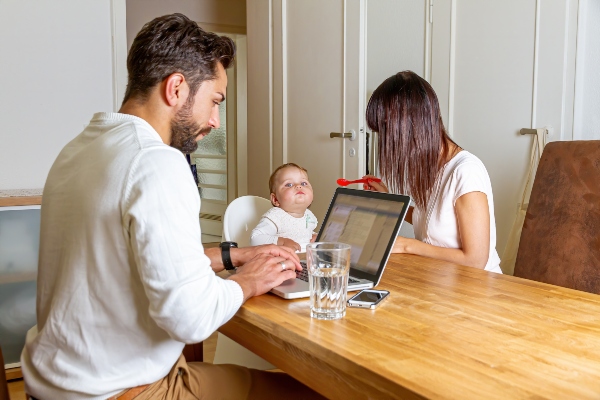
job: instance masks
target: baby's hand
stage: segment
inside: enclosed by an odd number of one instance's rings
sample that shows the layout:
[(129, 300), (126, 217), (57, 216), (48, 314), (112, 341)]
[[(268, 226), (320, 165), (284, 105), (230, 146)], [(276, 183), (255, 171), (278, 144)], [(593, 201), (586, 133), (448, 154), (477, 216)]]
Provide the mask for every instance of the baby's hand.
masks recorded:
[(312, 236), (312, 237), (310, 241), (311, 242), (315, 242), (316, 238), (317, 238), (317, 234), (315, 232)]
[(301, 250), (301, 246), (297, 243), (291, 239), (285, 238), (279, 237), (281, 238), (278, 238), (277, 244), (281, 246), (285, 246), (295, 251), (299, 251)]

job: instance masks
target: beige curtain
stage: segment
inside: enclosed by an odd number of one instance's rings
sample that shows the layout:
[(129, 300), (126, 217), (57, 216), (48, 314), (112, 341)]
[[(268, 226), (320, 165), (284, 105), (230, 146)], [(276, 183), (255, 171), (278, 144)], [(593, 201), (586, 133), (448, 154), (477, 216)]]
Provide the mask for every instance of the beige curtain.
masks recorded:
[(533, 139), (528, 174), (527, 179), (518, 208), (514, 223), (510, 233), (508, 241), (501, 259), (500, 266), (504, 274), (513, 275), (522, 229), (528, 205), (528, 201), (536, 170), (544, 148), (546, 144), (547, 129), (536, 129), (536, 134)]

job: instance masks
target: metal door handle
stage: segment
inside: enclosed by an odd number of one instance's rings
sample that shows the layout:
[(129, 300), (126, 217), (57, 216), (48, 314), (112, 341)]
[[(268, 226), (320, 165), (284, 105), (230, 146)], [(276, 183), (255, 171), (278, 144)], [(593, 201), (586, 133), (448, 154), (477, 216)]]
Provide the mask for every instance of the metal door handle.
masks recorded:
[[(537, 134), (537, 129), (523, 128), (518, 132), (522, 135), (533, 134), (533, 135)], [(551, 135), (553, 131), (553, 130), (552, 126), (548, 125), (550, 126), (544, 126), (543, 129), (545, 129), (546, 133), (546, 134)]]
[(522, 135), (530, 134), (534, 134), (533, 135), (537, 134), (537, 129), (523, 128), (518, 132)]
[(356, 134), (354, 130), (349, 131), (351, 132), (340, 133), (336, 132), (331, 132), (330, 134), (330, 138), (341, 138), (353, 140), (356, 138)]

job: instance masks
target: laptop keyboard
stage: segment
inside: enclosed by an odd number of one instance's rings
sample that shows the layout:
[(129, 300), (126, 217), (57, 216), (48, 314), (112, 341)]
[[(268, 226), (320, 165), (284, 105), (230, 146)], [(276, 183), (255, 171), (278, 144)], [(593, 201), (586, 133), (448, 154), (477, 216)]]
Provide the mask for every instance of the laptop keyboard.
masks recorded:
[[(304, 280), (302, 281), (308, 282), (308, 275), (307, 266), (305, 261), (301, 261), (300, 263), (302, 267), (302, 271), (296, 271), (296, 275), (297, 279)], [(348, 281), (350, 283), (356, 283), (360, 282), (360, 281), (354, 278), (349, 276)]]
[(300, 279), (306, 282), (308, 282), (308, 275), (307, 266), (305, 262), (301, 261), (300, 263), (302, 267), (302, 271), (296, 271), (296, 275), (297, 279)]

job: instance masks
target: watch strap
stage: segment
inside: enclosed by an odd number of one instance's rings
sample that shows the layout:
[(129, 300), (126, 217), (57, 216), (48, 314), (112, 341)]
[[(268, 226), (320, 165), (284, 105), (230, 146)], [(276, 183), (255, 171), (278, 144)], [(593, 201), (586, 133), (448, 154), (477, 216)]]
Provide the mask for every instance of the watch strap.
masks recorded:
[(233, 242), (222, 242), (221, 244), (220, 242), (222, 261), (225, 269), (228, 270), (234, 270), (235, 268), (233, 264), (232, 263), (230, 251), (231, 248), (237, 248), (237, 243)]

